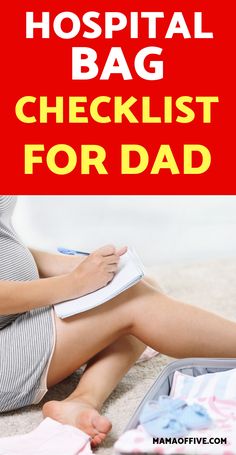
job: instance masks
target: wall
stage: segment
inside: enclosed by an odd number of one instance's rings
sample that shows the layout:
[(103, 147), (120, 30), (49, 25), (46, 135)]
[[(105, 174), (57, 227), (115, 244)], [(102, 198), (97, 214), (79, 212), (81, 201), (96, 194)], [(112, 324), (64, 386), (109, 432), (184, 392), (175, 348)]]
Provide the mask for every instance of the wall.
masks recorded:
[(113, 196), (19, 196), (18, 202), (14, 216), (14, 225), (24, 241), (29, 245), (51, 250), (55, 249), (58, 245), (83, 249), (89, 251), (106, 243), (125, 244), (134, 246), (142, 257), (144, 262), (148, 265), (173, 261), (192, 260), (197, 261), (236, 256), (236, 197), (221, 197), (162, 196)]

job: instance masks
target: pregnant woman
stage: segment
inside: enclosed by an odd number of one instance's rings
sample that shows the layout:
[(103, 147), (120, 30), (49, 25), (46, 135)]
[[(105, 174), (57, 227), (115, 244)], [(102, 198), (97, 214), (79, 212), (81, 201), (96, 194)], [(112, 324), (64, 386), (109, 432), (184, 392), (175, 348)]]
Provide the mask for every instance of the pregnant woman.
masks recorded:
[(163, 353), (177, 358), (193, 356), (222, 357), (236, 357), (236, 324), (221, 317), (177, 301), (161, 293), (148, 281), (144, 280), (103, 305), (81, 314), (62, 320), (55, 315), (53, 305), (64, 300), (75, 298), (86, 294), (104, 286), (111, 280), (116, 272), (119, 258), (127, 249), (116, 250), (114, 246), (106, 246), (96, 251), (87, 257), (63, 256), (46, 253), (25, 247), (18, 238), (11, 224), (11, 217), (16, 201), (16, 197), (0, 196), (0, 411), (5, 412), (40, 402), (48, 389), (67, 377), (82, 365), (88, 363), (85, 371), (77, 387), (71, 395), (63, 401), (49, 401), (43, 407), (44, 416), (78, 427), (90, 435), (94, 446), (101, 443), (112, 426), (108, 419), (100, 415), (101, 407), (123, 376), (139, 357), (147, 345)]

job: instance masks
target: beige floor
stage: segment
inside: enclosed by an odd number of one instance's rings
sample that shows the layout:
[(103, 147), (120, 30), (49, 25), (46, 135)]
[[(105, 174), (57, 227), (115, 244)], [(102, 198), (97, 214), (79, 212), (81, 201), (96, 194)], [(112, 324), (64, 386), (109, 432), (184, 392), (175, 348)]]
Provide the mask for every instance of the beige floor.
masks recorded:
[[(190, 303), (198, 305), (218, 312), (236, 320), (236, 259), (208, 263), (169, 265), (153, 268), (152, 273), (167, 292)], [(95, 452), (99, 455), (111, 455), (113, 443), (122, 431), (137, 406), (161, 370), (171, 360), (163, 356), (159, 356), (154, 359), (134, 367), (126, 376), (112, 395), (104, 408), (104, 413), (113, 421), (113, 429), (105, 444)], [(42, 406), (37, 406), (13, 413), (5, 414), (0, 417), (0, 436), (14, 435), (30, 431), (35, 428), (42, 418), (40, 410)], [(69, 393), (78, 381), (78, 373), (49, 392), (47, 398), (61, 399)]]

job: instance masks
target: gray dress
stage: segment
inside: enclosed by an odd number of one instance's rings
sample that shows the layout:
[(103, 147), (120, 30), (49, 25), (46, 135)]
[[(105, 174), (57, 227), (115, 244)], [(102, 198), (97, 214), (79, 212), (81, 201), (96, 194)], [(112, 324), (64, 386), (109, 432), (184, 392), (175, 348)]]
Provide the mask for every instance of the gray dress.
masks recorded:
[[(35, 401), (35, 397), (41, 397), (46, 392), (42, 390), (41, 381), (42, 376), (48, 363), (53, 349), (54, 341), (54, 337), (52, 311), (51, 306), (16, 314), (0, 315), (0, 412), (12, 410), (31, 404)], [(37, 267), (33, 257), (30, 252), (21, 242), (18, 238), (11, 224), (11, 217), (16, 201), (16, 197), (6, 196), (0, 196), (0, 280), (21, 281), (26, 281), (39, 279)]]

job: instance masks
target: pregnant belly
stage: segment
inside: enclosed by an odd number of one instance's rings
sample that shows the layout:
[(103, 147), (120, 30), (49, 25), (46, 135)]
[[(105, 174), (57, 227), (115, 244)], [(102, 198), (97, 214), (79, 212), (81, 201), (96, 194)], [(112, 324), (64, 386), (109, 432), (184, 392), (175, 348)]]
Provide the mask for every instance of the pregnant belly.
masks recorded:
[(16, 240), (12, 239), (2, 238), (0, 236), (0, 280), (4, 280), (25, 281), (31, 280), (39, 278), (37, 267), (33, 257), (30, 252), (26, 247)]

